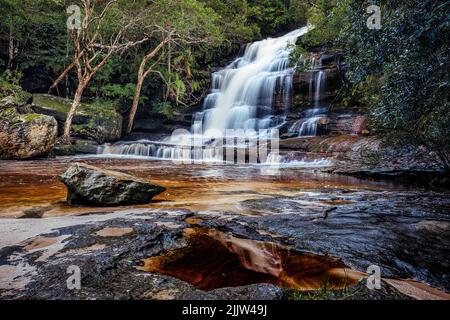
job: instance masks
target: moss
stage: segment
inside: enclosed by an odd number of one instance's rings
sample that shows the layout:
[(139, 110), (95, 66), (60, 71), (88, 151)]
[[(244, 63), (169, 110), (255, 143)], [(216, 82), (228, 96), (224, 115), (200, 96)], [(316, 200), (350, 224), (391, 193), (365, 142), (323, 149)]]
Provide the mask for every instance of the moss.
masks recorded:
[(22, 118), (23, 122), (30, 122), (34, 120), (41, 119), (42, 117), (42, 115), (40, 114), (33, 113), (29, 114), (21, 115), (21, 120)]
[(16, 117), (18, 114), (15, 108), (12, 107), (8, 108), (0, 109), (0, 116), (5, 119), (7, 120), (11, 120), (11, 118)]
[[(96, 101), (90, 104), (86, 103), (81, 103), (77, 110), (76, 114), (89, 116), (94, 117), (103, 117), (112, 116), (117, 114), (116, 109), (115, 103), (111, 101)], [(68, 113), (70, 109), (72, 104), (72, 100), (45, 94), (34, 94), (33, 97), (33, 104), (36, 106), (49, 109), (52, 109), (59, 112)]]
[(44, 121), (49, 118), (41, 114), (34, 113), (20, 114), (15, 107), (6, 108), (0, 109), (0, 121), (6, 124), (6, 129), (11, 131), (25, 126), (34, 121)]
[[(72, 123), (72, 131), (74, 135), (85, 138), (94, 139), (98, 142), (111, 141), (119, 139), (121, 134), (122, 121), (122, 117), (116, 110), (116, 103), (113, 101), (102, 101), (98, 100), (89, 104), (85, 103), (81, 103), (76, 113), (77, 116), (82, 116), (86, 119), (81, 123)], [(33, 105), (38, 108), (56, 111), (59, 115), (60, 121), (64, 121), (66, 115), (69, 111), (71, 107), (72, 101), (67, 99), (62, 98), (49, 95), (37, 94), (33, 96)]]
[(32, 98), (32, 94), (22, 90), (21, 90), (15, 94), (14, 97), (14, 101), (16, 105), (21, 106), (28, 104), (29, 102)]
[(8, 108), (0, 109), (0, 119), (2, 122), (5, 121), (10, 130), (14, 129), (18, 127), (22, 124), (22, 121), (19, 114), (18, 113), (15, 108), (11, 107), (12, 108)]
[(66, 144), (59, 142), (58, 142), (54, 145), (53, 149), (53, 153), (57, 156), (72, 156), (76, 154), (75, 146), (74, 146), (71, 144)]
[(40, 94), (37, 94), (33, 95), (33, 104), (39, 107), (50, 109), (52, 109), (56, 111), (64, 113), (68, 113), (70, 109), (71, 105), (71, 101), (66, 99), (61, 98), (49, 95)]
[(347, 300), (352, 294), (346, 290), (333, 290), (322, 289), (315, 291), (305, 291), (307, 292), (296, 290), (285, 290), (285, 297), (289, 300)]
[[(118, 114), (114, 102), (106, 101), (96, 101), (90, 104), (85, 103), (81, 103), (77, 110), (76, 115), (83, 115), (89, 117), (93, 119), (104, 119), (108, 121), (110, 117), (113, 120), (118, 118)], [(33, 105), (42, 108), (55, 110), (55, 111), (67, 114), (71, 108), (72, 102), (71, 100), (49, 95), (39, 94), (34, 94), (33, 97)]]
[(8, 88), (7, 88), (0, 86), (0, 99), (2, 99), (3, 104), (7, 104), (11, 106), (23, 106), (28, 104), (29, 100), (31, 100), (32, 96), (31, 94), (25, 91), (23, 91), (20, 87)]

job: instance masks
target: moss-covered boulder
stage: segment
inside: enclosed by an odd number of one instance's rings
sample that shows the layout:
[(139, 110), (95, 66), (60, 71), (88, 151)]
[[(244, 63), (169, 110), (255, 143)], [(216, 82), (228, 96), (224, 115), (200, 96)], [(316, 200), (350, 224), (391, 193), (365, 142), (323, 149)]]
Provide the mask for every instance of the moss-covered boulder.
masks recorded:
[(47, 155), (52, 149), (57, 137), (57, 122), (53, 117), (45, 115), (33, 113), (28, 113), (27, 105), (16, 105), (17, 101), (14, 101), (15, 97), (6, 97), (0, 101), (0, 159), (27, 159)]
[[(122, 116), (116, 110), (114, 104), (110, 103), (104, 103), (96, 102), (91, 104), (82, 103), (79, 107), (72, 123), (72, 136), (89, 140), (94, 140), (99, 143), (110, 142), (114, 142), (120, 139), (122, 132)], [(33, 102), (32, 107), (35, 112), (52, 116), (58, 121), (58, 126), (59, 136), (63, 131), (63, 126), (72, 103), (71, 100), (49, 95), (35, 94), (33, 97)]]

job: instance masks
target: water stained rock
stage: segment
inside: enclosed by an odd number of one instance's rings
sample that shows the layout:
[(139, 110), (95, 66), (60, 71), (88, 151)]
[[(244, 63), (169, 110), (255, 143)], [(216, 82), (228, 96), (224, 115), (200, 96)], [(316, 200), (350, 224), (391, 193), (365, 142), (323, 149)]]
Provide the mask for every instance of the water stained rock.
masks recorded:
[(152, 183), (147, 180), (139, 178), (119, 172), (109, 170), (105, 170), (97, 167), (81, 163), (76, 163), (71, 165), (61, 177), (62, 182), (67, 185), (68, 191), (67, 200), (69, 204), (74, 205), (82, 204), (80, 205), (115, 206), (137, 204), (148, 204), (152, 198), (166, 190), (164, 187)]
[[(248, 230), (261, 230), (267, 233), (275, 233), (292, 243), (297, 250), (305, 250), (320, 255), (329, 255), (339, 257), (349, 267), (364, 272), (371, 264), (381, 267), (383, 278), (410, 279), (424, 282), (449, 292), (450, 288), (449, 273), (450, 253), (449, 211), (445, 208), (449, 201), (448, 195), (435, 193), (402, 192), (354, 191), (345, 193), (337, 191), (330, 193), (323, 192), (305, 197), (249, 200), (242, 204), (256, 211), (272, 213), (253, 217), (238, 217), (233, 221), (246, 224)], [(327, 204), (327, 198), (337, 197), (354, 202), (345, 205)], [(324, 218), (320, 218), (320, 211), (335, 208)]]
[[(436, 288), (449, 292), (450, 200), (447, 193), (405, 188), (395, 184), (289, 169), (280, 170), (279, 176), (262, 176), (258, 167), (214, 166), (179, 166), (177, 171), (169, 162), (141, 162), (137, 160), (101, 159), (78, 159), (99, 167), (127, 173), (167, 186), (168, 190), (156, 198), (161, 201), (127, 208), (73, 207), (65, 204), (66, 188), (54, 175), (64, 172), (73, 159), (59, 158), (51, 161), (33, 161), (14, 163), (0, 160), (0, 216), (31, 218), (42, 213), (44, 219), (1, 219), (0, 276), (8, 286), (7, 296), (40, 298), (151, 298), (175, 296), (180, 299), (194, 291), (197, 298), (252, 297), (266, 286), (288, 286), (280, 276), (286, 275), (294, 278), (301, 265), (293, 256), (306, 252), (315, 254), (308, 256), (317, 259), (326, 256), (338, 257), (342, 262), (336, 267), (333, 262), (329, 268), (346, 267), (363, 272), (371, 265), (380, 265), (383, 279), (411, 279), (427, 283)], [(197, 245), (204, 251), (197, 254), (191, 245), (187, 246), (183, 231), (189, 225), (230, 232), (238, 236), (240, 252), (227, 238), (221, 241), (210, 234), (204, 237), (205, 246)], [(162, 255), (167, 258), (160, 260), (178, 263), (173, 276), (136, 270), (136, 261)], [(66, 266), (76, 264), (84, 270), (83, 290), (79, 292), (66, 292)], [(191, 281), (194, 275), (205, 281), (214, 281), (214, 286), (235, 286), (205, 292), (175, 277), (185, 273), (186, 281)], [(248, 255), (261, 256), (260, 252), (268, 252), (261, 265), (266, 269), (252, 269), (243, 263)], [(42, 248), (38, 236), (49, 238), (72, 234), (70, 239), (61, 239)], [(267, 246), (267, 242), (289, 243), (293, 247)], [(233, 269), (237, 276), (233, 282), (221, 273), (232, 276)], [(166, 257), (170, 252), (179, 254), (171, 260)], [(242, 289), (240, 283), (256, 283)], [(181, 265), (178, 260), (196, 263)], [(382, 297), (390, 297), (390, 292), (383, 292)], [(281, 265), (284, 270), (280, 273), (275, 271)], [(356, 295), (364, 299), (373, 297)], [(316, 281), (321, 286), (322, 279)]]
[(187, 247), (168, 251), (161, 255), (146, 259), (140, 270), (172, 276), (192, 284), (199, 289), (208, 291), (219, 288), (243, 286), (259, 283), (268, 283), (281, 287), (302, 290), (316, 290), (326, 286), (333, 289), (338, 289), (357, 284), (364, 275), (348, 268), (338, 259), (332, 257), (315, 255), (296, 251), (288, 247), (274, 243), (251, 240), (237, 237), (229, 233), (211, 229), (197, 227), (186, 229), (184, 233), (188, 243)]

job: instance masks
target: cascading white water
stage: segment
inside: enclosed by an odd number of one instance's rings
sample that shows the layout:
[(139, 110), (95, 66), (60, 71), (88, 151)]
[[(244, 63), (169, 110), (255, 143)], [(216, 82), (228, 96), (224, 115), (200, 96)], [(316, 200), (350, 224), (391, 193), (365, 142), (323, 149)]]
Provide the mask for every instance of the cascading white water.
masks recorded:
[(181, 144), (174, 144), (157, 141), (142, 140), (128, 143), (121, 143), (113, 145), (105, 145), (100, 148), (99, 153), (109, 155), (132, 157), (136, 157), (155, 158), (167, 160), (179, 160), (185, 162), (190, 162), (191, 160), (206, 161), (223, 161), (223, 149), (214, 145), (208, 146), (200, 146), (197, 148), (193, 148), (189, 145)]
[(308, 137), (317, 136), (317, 134), (319, 122), (322, 117), (318, 116), (308, 118), (304, 120), (300, 128), (299, 132), (299, 136), (304, 137)]
[(289, 67), (289, 55), (297, 39), (308, 31), (308, 27), (304, 27), (277, 38), (270, 38), (247, 45), (244, 54), (228, 66), (212, 75), (212, 88), (204, 103), (203, 111), (195, 115), (193, 127), (193, 133), (200, 129), (204, 132), (212, 129), (222, 132), (227, 129), (259, 130), (274, 127), (282, 123), (284, 119), (274, 116), (272, 108), (275, 91), (279, 87), (279, 95), (282, 105), (289, 105), (292, 94), (292, 78), (294, 69)]
[[(304, 137), (317, 136), (318, 132), (318, 127), (319, 123), (322, 118), (326, 117), (326, 108), (323, 107), (322, 104), (324, 93), (326, 89), (326, 72), (321, 70), (314, 73), (310, 73), (308, 76), (309, 88), (309, 99), (313, 102), (314, 108), (304, 111), (305, 117), (301, 122), (296, 123), (288, 130), (291, 132), (298, 132), (300, 137)], [(313, 65), (315, 65), (315, 60), (313, 60)], [(315, 83), (315, 90), (313, 89), (314, 85)]]
[(316, 76), (316, 90), (314, 100), (315, 106), (314, 104), (314, 109), (316, 110), (320, 108), (320, 104), (322, 99), (323, 93), (325, 90), (326, 73), (323, 71), (319, 71)]
[[(243, 54), (225, 68), (212, 74), (211, 90), (205, 99), (203, 105), (203, 110), (194, 114), (191, 132), (174, 135), (169, 139), (159, 142), (144, 140), (134, 142), (103, 146), (99, 152), (103, 154), (126, 156), (138, 156), (177, 160), (223, 161), (224, 148), (221, 143), (223, 137), (230, 138), (226, 130), (233, 129), (237, 143), (230, 148), (236, 148), (236, 153), (243, 149), (248, 150), (253, 138), (257, 141), (261, 136), (271, 140), (271, 129), (283, 124), (286, 115), (277, 115), (273, 112), (274, 96), (278, 97), (277, 103), (287, 107), (291, 104), (294, 68), (289, 67), (289, 56), (297, 39), (308, 31), (311, 27), (304, 27), (277, 38), (270, 38), (247, 45)], [(267, 160), (269, 164), (282, 163), (276, 152), (270, 154)], [(315, 100), (319, 101), (322, 89), (320, 85), (316, 89)], [(315, 83), (322, 83), (323, 75), (316, 79)], [(311, 77), (311, 96), (313, 79)], [(230, 147), (225, 143), (225, 149)]]

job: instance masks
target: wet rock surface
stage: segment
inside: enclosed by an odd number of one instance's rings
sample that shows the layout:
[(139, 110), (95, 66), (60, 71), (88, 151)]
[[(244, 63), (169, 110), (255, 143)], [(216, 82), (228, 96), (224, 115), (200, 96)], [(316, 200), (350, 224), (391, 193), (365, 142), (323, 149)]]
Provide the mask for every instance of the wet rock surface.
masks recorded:
[(187, 300), (280, 300), (284, 297), (284, 293), (282, 289), (273, 285), (269, 284), (255, 284), (246, 286), (223, 288), (217, 289), (207, 292), (199, 290), (188, 292), (182, 296), (182, 299)]
[[(204, 291), (176, 278), (156, 273), (140, 271), (139, 267), (143, 259), (176, 249), (183, 249), (187, 244), (182, 231), (190, 225), (186, 222), (195, 215), (185, 210), (174, 210), (166, 212), (146, 209), (113, 213), (110, 217), (92, 216), (85, 216), (58, 222), (60, 226), (48, 232), (27, 239), (16, 245), (7, 246), (0, 249), (0, 271), (2, 278), (0, 289), (0, 298), (5, 299), (106, 299), (209, 300), (221, 299), (230, 300), (274, 300), (289, 298), (285, 291), (278, 287), (270, 284), (260, 283), (244, 286), (219, 288), (211, 291)], [(68, 289), (67, 282), (72, 273), (66, 271), (75, 266), (80, 269), (81, 281), (81, 289)], [(105, 234), (103, 230), (126, 230), (126, 233)], [(34, 232), (50, 228), (45, 221)], [(25, 221), (22, 227), (26, 228)], [(186, 272), (190, 272), (188, 266)]]
[(450, 178), (448, 172), (443, 171), (439, 164), (436, 154), (423, 146), (417, 147), (411, 145), (400, 147), (392, 145), (387, 145), (381, 139), (374, 136), (367, 136), (344, 134), (332, 136), (302, 137), (295, 137), (288, 134), (280, 143), (281, 154), (291, 153), (297, 157), (307, 159), (315, 156), (334, 161), (333, 165), (323, 169), (324, 172), (347, 175), (364, 178), (383, 180), (393, 180), (410, 185), (430, 187), (434, 189), (450, 188)]
[[(411, 284), (409, 279), (421, 281), (443, 291), (449, 291), (450, 200), (447, 193), (430, 191), (350, 177), (283, 169), (273, 176), (262, 175), (258, 167), (249, 168), (230, 166), (179, 166), (175, 172), (173, 165), (162, 162), (152, 162), (90, 159), (90, 164), (147, 178), (169, 187), (154, 203), (141, 207), (120, 208), (63, 206), (59, 209), (51, 209), (59, 205), (42, 198), (42, 190), (49, 194), (58, 190), (56, 201), (64, 201), (66, 187), (60, 183), (50, 184), (45, 179), (55, 179), (55, 172), (62, 173), (74, 159), (55, 159), (47, 178), (41, 161), (28, 162), (19, 167), (5, 160), (0, 167), (1, 183), (35, 185), (38, 189), (15, 188), (0, 184), (1, 203), (29, 202), (32, 207), (17, 208), (24, 212), (16, 217), (8, 212), (16, 208), (5, 208), (0, 223), (0, 290), (2, 298), (133, 299), (209, 299), (223, 298), (235, 299), (278, 299), (281, 285), (271, 275), (290, 277), (303, 268), (292, 267), (291, 257), (310, 255), (315, 258), (337, 259), (338, 267), (345, 266), (353, 272), (365, 273), (369, 265), (379, 265), (385, 284), (382, 290), (372, 291), (360, 285), (333, 292), (294, 290), (294, 294), (283, 288), (282, 299), (376, 299), (407, 298), (398, 290), (415, 298), (443, 297), (448, 299), (448, 295), (430, 292), (423, 295), (422, 283)], [(163, 274), (163, 270), (140, 270), (148, 259), (163, 257), (178, 252), (184, 257), (191, 252), (186, 230), (198, 228), (209, 230), (216, 242), (207, 239), (206, 243), (220, 243), (218, 252), (231, 258), (225, 261), (234, 263), (231, 269), (217, 259), (208, 262), (209, 250), (199, 250), (200, 275), (213, 285), (200, 290), (192, 263), (178, 264), (177, 268), (191, 277)], [(220, 282), (215, 280), (221, 274), (217, 270), (234, 270), (241, 274), (256, 269), (254, 265), (261, 265), (262, 274), (254, 274), (253, 282), (241, 282), (230, 276)], [(82, 272), (82, 290), (67, 290), (66, 280), (71, 276), (66, 272), (69, 265), (79, 265)], [(287, 272), (276, 272), (281, 265)], [(293, 252), (292, 256), (286, 254), (286, 250)], [(27, 198), (37, 194), (39, 198)], [(321, 285), (315, 280), (316, 288)]]
[[(326, 296), (321, 296), (319, 291), (291, 291), (264, 282), (241, 286), (224, 286), (208, 291), (200, 290), (193, 285), (169, 275), (141, 270), (145, 260), (189, 247), (185, 230), (200, 227), (227, 233), (247, 243), (245, 239), (262, 243), (277, 243), (302, 253), (338, 258), (341, 262), (356, 271), (365, 272), (370, 265), (380, 265), (383, 278), (418, 280), (445, 291), (450, 291), (448, 272), (450, 265), (450, 230), (449, 199), (443, 195), (431, 193), (422, 197), (415, 193), (401, 192), (397, 196), (379, 191), (345, 191), (338, 193), (315, 192), (287, 198), (248, 200), (240, 205), (253, 209), (259, 216), (246, 216), (223, 212), (219, 215), (208, 212), (192, 212), (185, 210), (167, 210), (135, 209), (100, 215), (73, 217), (71, 221), (48, 232), (39, 233), (16, 244), (0, 248), (0, 274), (13, 269), (16, 273), (9, 284), (2, 283), (1, 298), (48, 299), (230, 299), (409, 299), (385, 282), (381, 290), (371, 291), (363, 285), (350, 286), (344, 290), (328, 291)], [(81, 290), (67, 290), (66, 281), (69, 276), (66, 271), (70, 265), (78, 266), (82, 272)], [(40, 218), (47, 228), (51, 229), (53, 225)], [(185, 273), (194, 272), (187, 264)], [(426, 204), (433, 198), (433, 208)], [(410, 204), (406, 209), (402, 204), (406, 201)]]
[(81, 139), (76, 138), (72, 139), (72, 143), (70, 144), (61, 143), (57, 142), (52, 150), (54, 155), (59, 156), (74, 156), (77, 154), (96, 154), (99, 146), (97, 142), (91, 140)]
[(93, 166), (80, 163), (75, 163), (70, 166), (65, 173), (61, 176), (61, 180), (65, 183), (68, 189), (67, 200), (69, 204), (76, 205), (93, 205), (106, 206), (138, 204), (144, 204), (149, 203), (152, 198), (165, 190), (165, 188), (151, 183), (149, 181), (126, 174), (103, 169)]
[(18, 105), (16, 100), (11, 97), (7, 97), (2, 100), (0, 108), (0, 159), (28, 159), (47, 155), (53, 147), (57, 136), (57, 125), (56, 120), (52, 117), (44, 115), (32, 113), (32, 111), (27, 109), (27, 105)]
[[(12, 291), (6, 289), (2, 282), (2, 298), (13, 296), (17, 298), (50, 299), (125, 299), (146, 297), (150, 298), (165, 291), (173, 292), (167, 298), (171, 297), (176, 298), (186, 290), (193, 290), (191, 286), (175, 279), (141, 272), (136, 269), (136, 264), (142, 259), (168, 249), (183, 246), (182, 227), (185, 226), (184, 220), (186, 213), (182, 211), (175, 211), (168, 214), (149, 211), (136, 213), (124, 212), (120, 218), (108, 218), (104, 221), (96, 222), (94, 218), (89, 223), (90, 217), (85, 217), (85, 224), (78, 224), (74, 221), (67, 226), (39, 236), (47, 238), (58, 238), (56, 244), (39, 247), (32, 249), (29, 245), (35, 241), (36, 237), (26, 240), (19, 246), (7, 247), (0, 250), (0, 268), (5, 269), (5, 265), (14, 265), (20, 270), (21, 266), (28, 265), (29, 272), (18, 273), (26, 285), (26, 290)], [(70, 265), (80, 267), (82, 290), (68, 290), (66, 281), (69, 276), (66, 271)], [(96, 233), (106, 228), (131, 228), (133, 232), (120, 236), (101, 236)], [(166, 220), (180, 225), (179, 229), (166, 228), (157, 224)]]
[(247, 227), (236, 226), (237, 230), (245, 234), (258, 230), (268, 234), (274, 234), (299, 250), (322, 255), (328, 255), (341, 258), (345, 264), (364, 273), (371, 264), (381, 266), (383, 277), (406, 278), (416, 279), (450, 291), (450, 279), (447, 271), (450, 267), (450, 201), (447, 194), (431, 193), (424, 195), (413, 192), (388, 193), (379, 191), (346, 191), (338, 192), (334, 191), (329, 193), (319, 192), (304, 196), (285, 199), (263, 199), (246, 201), (241, 205), (251, 208), (253, 212), (260, 212), (262, 216), (234, 218)]
[(279, 287), (300, 290), (318, 290), (323, 286), (325, 281), (328, 288), (335, 290), (354, 285), (364, 276), (360, 273), (351, 271), (338, 259), (331, 257), (315, 255), (301, 252), (274, 242), (269, 238), (264, 241), (260, 241), (241, 236), (236, 236), (222, 228), (187, 228), (184, 232), (187, 244), (184, 248), (171, 250), (161, 255), (145, 259), (141, 270), (172, 276), (192, 284), (198, 289), (209, 291), (224, 288), (249, 286), (264, 283), (271, 284)]

